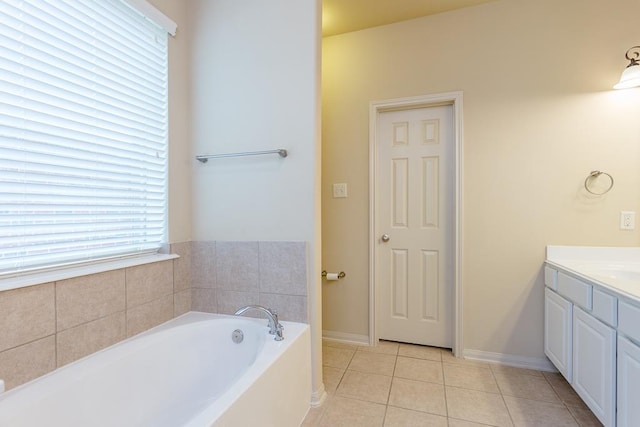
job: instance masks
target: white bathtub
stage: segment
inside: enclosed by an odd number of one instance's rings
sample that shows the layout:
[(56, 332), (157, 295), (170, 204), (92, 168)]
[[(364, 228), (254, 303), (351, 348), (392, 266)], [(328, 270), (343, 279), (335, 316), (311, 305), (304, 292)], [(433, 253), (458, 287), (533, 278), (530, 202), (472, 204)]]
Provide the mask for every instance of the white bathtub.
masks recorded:
[[(110, 347), (0, 395), (0, 426), (103, 427), (145, 426), (154, 427), (250, 426), (299, 426), (309, 407), (311, 388), (309, 326), (284, 321), (284, 340), (277, 343), (269, 333), (266, 320), (192, 312)], [(237, 329), (243, 330), (244, 340), (239, 345), (232, 342), (232, 332)]]

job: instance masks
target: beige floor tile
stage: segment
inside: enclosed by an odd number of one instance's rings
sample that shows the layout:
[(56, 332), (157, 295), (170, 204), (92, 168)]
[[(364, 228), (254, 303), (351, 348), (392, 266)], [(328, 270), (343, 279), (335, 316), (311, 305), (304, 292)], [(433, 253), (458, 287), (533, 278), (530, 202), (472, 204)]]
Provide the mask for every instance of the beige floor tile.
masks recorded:
[(579, 427), (571, 414), (567, 409), (565, 405), (526, 399), (518, 398), (510, 396), (504, 396), (505, 403), (516, 427), (540, 426), (551, 427)]
[(590, 410), (585, 404), (581, 406), (567, 406), (570, 412), (576, 420), (580, 427), (602, 427), (602, 424)]
[(345, 374), (336, 392), (337, 396), (345, 397), (363, 400), (371, 402), (386, 404), (387, 403), (392, 377), (388, 376), (366, 373), (349, 370)]
[(438, 415), (447, 416), (444, 389), (444, 385), (398, 378), (394, 377), (389, 398), (389, 404), (397, 407), (425, 412)]
[(322, 406), (316, 407), (311, 407), (308, 412), (301, 426), (308, 427), (314, 427), (318, 425), (323, 414), (327, 406), (327, 401)]
[(399, 348), (398, 355), (403, 356), (436, 361), (442, 361), (442, 350), (439, 348), (419, 345), (400, 343)]
[(383, 426), (385, 411), (385, 405), (379, 404), (341, 397), (335, 396), (325, 404), (327, 406), (317, 425), (323, 427), (368, 427)]
[(397, 377), (429, 382), (443, 384), (443, 372), (442, 363), (435, 361), (398, 356), (394, 376)]
[(513, 426), (505, 404), (501, 395), (497, 394), (446, 386), (447, 409), (449, 417), (469, 421), (496, 426)]
[(497, 382), (501, 392), (505, 395), (549, 402), (554, 403), (561, 403), (560, 399), (544, 377), (539, 377), (528, 375), (518, 375), (494, 373)]
[(489, 367), (488, 363), (471, 360), (464, 359), (460, 357), (455, 357), (450, 350), (445, 349), (441, 349), (441, 355), (443, 363), (458, 364), (470, 366), (474, 366)]
[(330, 394), (334, 393), (336, 390), (345, 372), (345, 369), (336, 368), (328, 366), (323, 366), (323, 380), (325, 387), (326, 392)]
[(444, 379), (446, 385), (456, 387), (494, 393), (499, 393), (498, 386), (492, 372), (488, 367), (472, 366), (461, 364), (455, 364), (443, 363)]
[(566, 404), (566, 405), (579, 406), (586, 408), (586, 406), (571, 386), (560, 373), (544, 373), (545, 377), (562, 402)]
[(487, 424), (482, 424), (469, 421), (461, 420), (452, 418), (448, 418), (448, 426), (451, 427), (487, 427)]
[(529, 375), (541, 377), (543, 376), (543, 373), (540, 371), (529, 369), (520, 368), (503, 365), (497, 364), (489, 364), (491, 370), (496, 373), (508, 374), (517, 375)]
[(399, 343), (395, 342), (380, 340), (376, 346), (362, 346), (358, 347), (358, 351), (370, 352), (397, 355), (399, 346)]
[(447, 427), (448, 425), (447, 418), (442, 416), (390, 406), (388, 406), (384, 422), (384, 427)]
[(352, 358), (355, 353), (354, 350), (340, 348), (330, 347), (325, 346), (323, 349), (323, 366), (328, 366), (341, 369), (346, 369)]
[(361, 351), (356, 352), (347, 369), (363, 372), (392, 376), (394, 372), (394, 367), (396, 360), (396, 356), (388, 354)]

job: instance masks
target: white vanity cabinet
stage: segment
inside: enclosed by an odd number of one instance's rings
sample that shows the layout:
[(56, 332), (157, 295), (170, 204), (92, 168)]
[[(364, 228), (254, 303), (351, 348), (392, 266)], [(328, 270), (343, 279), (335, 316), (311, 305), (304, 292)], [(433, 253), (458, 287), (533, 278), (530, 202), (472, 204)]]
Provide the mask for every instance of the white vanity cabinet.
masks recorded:
[(624, 337), (618, 337), (617, 356), (617, 391), (618, 409), (617, 411), (618, 427), (635, 427), (640, 425), (640, 346), (636, 345)]
[(601, 422), (606, 426), (615, 426), (616, 404), (615, 400), (616, 374), (616, 330), (606, 325), (578, 307), (574, 307), (573, 316), (573, 372), (571, 384), (578, 394)]
[(569, 301), (560, 296), (549, 288), (545, 288), (545, 300), (544, 349), (545, 353), (560, 372), (570, 383), (572, 379), (572, 340), (573, 304)]
[(605, 427), (616, 427), (616, 341), (617, 333), (615, 327), (617, 312), (617, 300), (613, 304), (609, 295), (597, 289), (594, 296), (594, 289), (592, 285), (560, 271), (550, 274), (548, 265), (545, 269), (545, 312), (544, 339), (545, 353)]

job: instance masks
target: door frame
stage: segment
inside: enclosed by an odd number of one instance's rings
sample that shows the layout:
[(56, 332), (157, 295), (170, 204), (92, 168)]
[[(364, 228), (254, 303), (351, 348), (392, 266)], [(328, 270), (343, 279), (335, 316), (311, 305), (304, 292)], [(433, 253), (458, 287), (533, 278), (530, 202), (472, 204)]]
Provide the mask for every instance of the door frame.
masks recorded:
[(462, 113), (463, 91), (452, 92), (383, 100), (370, 102), (369, 111), (369, 286), (369, 344), (374, 345), (378, 342), (377, 323), (377, 305), (376, 260), (377, 224), (376, 207), (377, 199), (376, 176), (378, 168), (377, 161), (377, 126), (379, 114), (385, 112), (446, 105), (453, 105), (453, 134), (454, 183), (453, 207), (454, 213), (453, 238), (453, 270), (454, 286), (452, 294), (453, 314), (452, 342), (454, 355), (461, 356), (463, 348), (463, 311), (462, 278), (463, 246), (462, 235), (463, 171), (462, 132)]

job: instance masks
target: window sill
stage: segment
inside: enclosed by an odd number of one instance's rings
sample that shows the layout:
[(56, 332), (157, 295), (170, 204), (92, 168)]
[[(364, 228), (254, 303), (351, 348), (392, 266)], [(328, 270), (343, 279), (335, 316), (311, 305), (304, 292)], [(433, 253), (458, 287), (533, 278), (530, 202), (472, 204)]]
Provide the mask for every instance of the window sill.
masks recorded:
[(95, 263), (61, 269), (42, 272), (29, 273), (18, 276), (0, 279), (0, 291), (4, 291), (14, 289), (47, 283), (93, 274), (136, 266), (146, 264), (179, 258), (178, 254), (152, 254), (138, 257), (126, 258)]

